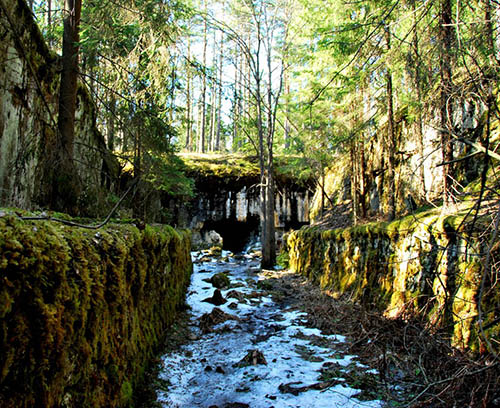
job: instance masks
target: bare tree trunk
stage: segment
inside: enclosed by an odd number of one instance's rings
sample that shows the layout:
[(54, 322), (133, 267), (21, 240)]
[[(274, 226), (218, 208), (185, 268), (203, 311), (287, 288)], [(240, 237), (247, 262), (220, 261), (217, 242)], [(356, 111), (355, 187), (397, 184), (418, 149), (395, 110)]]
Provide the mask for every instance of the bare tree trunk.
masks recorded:
[(232, 142), (231, 144), (233, 149), (237, 149), (236, 148), (238, 133), (238, 125), (240, 120), (239, 111), (239, 101), (240, 97), (239, 90), (239, 80), (240, 70), (238, 69), (239, 65), (239, 60), (237, 52), (236, 53), (235, 62), (234, 67), (235, 65), (234, 91), (233, 102), (233, 117)]
[(107, 124), (107, 145), (109, 150), (113, 151), (115, 147), (115, 126), (116, 104), (116, 96), (113, 94), (111, 94), (109, 104), (109, 116)]
[[(389, 67), (387, 67), (387, 85), (387, 109), (388, 113), (387, 148), (388, 160), (387, 173), (388, 195), (387, 218), (390, 221), (395, 218), (396, 210), (396, 202), (395, 198), (396, 194), (395, 175), (395, 150), (396, 148), (395, 137), (393, 103), (393, 96), (392, 73)], [(390, 51), (391, 47), (391, 35), (389, 27), (386, 25), (386, 38), (387, 50)]]
[(352, 220), (354, 225), (358, 224), (359, 218), (359, 207), (357, 185), (358, 187), (358, 179), (357, 177), (358, 173), (357, 166), (356, 147), (356, 143), (354, 139), (352, 139), (350, 145), (351, 170), (351, 190), (352, 212)]
[(48, 0), (47, 5), (47, 26), (50, 34), (49, 37), (48, 42), (49, 46), (52, 46), (52, 34), (53, 30), (52, 25), (52, 0)]
[(289, 149), (290, 147), (290, 123), (289, 119), (290, 109), (289, 104), (288, 97), (290, 93), (290, 82), (289, 77), (287, 72), (285, 72), (284, 77), (284, 86), (286, 98), (285, 118), (284, 127), (284, 146), (285, 150)]
[(188, 43), (187, 56), (188, 62), (186, 68), (187, 85), (186, 92), (186, 136), (185, 147), (187, 151), (192, 151), (192, 105), (191, 86), (192, 78), (190, 65), (191, 55), (191, 40), (188, 36)]
[(75, 116), (77, 95), (79, 26), (81, 13), (81, 0), (66, 0), (64, 7), (64, 25), (62, 59), (62, 66), (59, 99), (58, 132), (56, 151), (57, 158), (54, 164), (53, 185), (51, 208), (72, 213), (77, 213), (77, 200), (80, 190), (77, 174), (73, 159), (74, 153), (75, 123)]
[[(211, 82), (210, 93), (210, 111), (209, 134), (209, 138), (208, 142), (209, 150), (213, 152), (215, 149), (215, 135), (216, 119), (217, 111), (216, 113), (217, 90), (218, 88), (217, 83), (216, 76), (212, 76)], [(217, 65), (217, 54), (215, 51), (217, 44), (216, 32), (214, 30), (213, 35), (213, 52), (211, 66), (213, 72)]]
[(367, 192), (366, 171), (366, 162), (364, 145), (364, 141), (360, 139), (359, 146), (359, 161), (360, 159), (359, 170), (360, 171), (359, 178), (360, 183), (359, 190), (359, 196), (361, 216), (363, 218), (367, 218), (367, 198), (368, 190)]
[[(201, 100), (202, 108), (201, 129), (199, 140), (199, 146), (198, 151), (204, 153), (205, 151), (206, 125), (206, 104), (207, 82), (206, 74), (207, 52), (207, 22), (205, 17), (204, 23), (204, 27), (203, 56), (203, 67), (202, 90), (202, 102)], [(205, 14), (207, 11), (207, 4), (206, 0), (205, 1)]]
[[(416, 0), (412, 1), (414, 32), (412, 43), (415, 61), (414, 63), (415, 67), (414, 84), (416, 90), (417, 98), (419, 105), (422, 101), (422, 83), (421, 60), (419, 46), (418, 28), (416, 13)], [(422, 198), (427, 199), (427, 193), (425, 183), (424, 151), (424, 140), (423, 129), (422, 110), (418, 109), (416, 122), (415, 122), (417, 138), (417, 146), (418, 154), (421, 158), (421, 162), (419, 166), (419, 181)]]
[(446, 210), (453, 202), (452, 186), (453, 174), (453, 168), (451, 162), (453, 159), (453, 146), (450, 134), (452, 130), (450, 121), (452, 120), (453, 108), (450, 100), (452, 93), (452, 72), (451, 63), (452, 31), (452, 11), (451, 0), (441, 0), (440, 5), (440, 17), (439, 15), (441, 52), (440, 65), (441, 82), (440, 97), (440, 124), (441, 142), (442, 158), (444, 163), (443, 167), (443, 209)]
[(219, 78), (218, 91), (217, 112), (218, 112), (217, 116), (216, 135), (215, 150), (220, 152), (221, 148), (221, 128), (222, 98), (222, 91), (223, 69), (224, 47), (224, 34), (221, 34), (220, 50), (219, 57)]

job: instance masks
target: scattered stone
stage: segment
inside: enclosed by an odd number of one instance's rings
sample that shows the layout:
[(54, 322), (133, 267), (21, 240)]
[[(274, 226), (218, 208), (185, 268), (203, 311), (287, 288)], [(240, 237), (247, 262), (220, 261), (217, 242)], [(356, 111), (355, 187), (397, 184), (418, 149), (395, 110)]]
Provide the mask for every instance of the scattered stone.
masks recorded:
[(230, 281), (228, 277), (225, 273), (217, 273), (211, 277), (209, 281), (215, 288), (220, 289), (228, 288), (230, 285)]
[(225, 374), (225, 371), (221, 366), (217, 366), (215, 372), (222, 374)]
[(256, 291), (252, 291), (251, 293), (245, 295), (245, 298), (249, 299), (253, 299), (260, 298), (264, 295), (261, 293)]
[(326, 381), (304, 386), (293, 387), (297, 384), (300, 384), (300, 382), (294, 382), (286, 384), (281, 384), (278, 388), (281, 393), (289, 393), (296, 396), (303, 392), (311, 390), (317, 390), (321, 391), (341, 383), (343, 382), (335, 379), (334, 380)]
[(234, 289), (238, 288), (245, 287), (245, 284), (241, 282), (234, 282), (233, 284), (232, 282), (230, 288)]
[(232, 402), (234, 403), (229, 403), (225, 405), (224, 404), (224, 408), (249, 408), (250, 406), (248, 404), (236, 402)]
[(212, 311), (201, 316), (199, 320), (200, 321), (199, 326), (203, 333), (208, 333), (213, 331), (213, 327), (228, 320), (239, 320), (238, 317), (228, 314), (224, 312), (220, 309), (216, 307)]
[(209, 249), (209, 253), (211, 256), (220, 257), (222, 253), (222, 247), (220, 246), (213, 246)]
[(272, 333), (268, 333), (264, 334), (255, 336), (251, 341), (253, 345), (254, 344), (255, 344), (266, 341), (267, 340), (272, 336)]
[(216, 305), (214, 306), (219, 306), (226, 303), (227, 301), (222, 295), (221, 291), (218, 289), (217, 288), (212, 296), (201, 301), (209, 303)]
[(228, 307), (228, 308), (232, 310), (236, 310), (238, 308), (238, 304), (235, 302), (233, 302), (229, 304)]
[(245, 302), (245, 296), (244, 294), (240, 292), (235, 290), (232, 290), (226, 294), (227, 299), (228, 298), (232, 298), (236, 299), (240, 302)]
[(256, 350), (249, 350), (247, 354), (241, 361), (234, 365), (234, 367), (243, 367), (259, 365), (267, 365), (267, 362), (262, 352), (258, 350), (254, 349)]
[(207, 365), (204, 369), (205, 372), (211, 372), (213, 370), (211, 366)]

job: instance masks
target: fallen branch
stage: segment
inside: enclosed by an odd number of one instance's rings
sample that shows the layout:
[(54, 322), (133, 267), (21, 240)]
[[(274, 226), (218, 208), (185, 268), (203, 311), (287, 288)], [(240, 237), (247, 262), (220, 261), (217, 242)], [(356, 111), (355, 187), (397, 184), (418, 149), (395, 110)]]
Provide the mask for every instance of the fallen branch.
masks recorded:
[(137, 179), (131, 184), (127, 190), (122, 196), (109, 213), (103, 222), (97, 225), (90, 225), (82, 224), (54, 217), (49, 216), (31, 217), (19, 217), (20, 219), (25, 220), (35, 220), (33, 221), (46, 220), (53, 221), (61, 223), (65, 225), (95, 230), (99, 229), (105, 226), (110, 220), (112, 216), (115, 212), (132, 189), (135, 187), (139, 180), (139, 178), (135, 178)]

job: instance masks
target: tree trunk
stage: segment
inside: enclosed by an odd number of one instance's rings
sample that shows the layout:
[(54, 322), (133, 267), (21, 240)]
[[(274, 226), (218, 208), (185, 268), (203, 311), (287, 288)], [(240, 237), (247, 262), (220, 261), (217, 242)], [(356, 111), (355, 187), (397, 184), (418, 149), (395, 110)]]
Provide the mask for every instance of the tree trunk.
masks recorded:
[(79, 28), (81, 12), (81, 0), (66, 0), (64, 7), (64, 24), (61, 79), (59, 97), (58, 134), (56, 148), (56, 160), (54, 164), (53, 185), (51, 204), (52, 209), (73, 213), (77, 213), (77, 200), (80, 190), (80, 185), (73, 159), (74, 151), (75, 125), (75, 117), (77, 93)]
[[(201, 100), (202, 108), (201, 129), (199, 140), (199, 144), (198, 151), (204, 153), (205, 151), (206, 125), (206, 103), (207, 81), (206, 74), (207, 52), (207, 40), (208, 42), (207, 33), (207, 22), (205, 18), (204, 22), (204, 26), (203, 57), (203, 62), (202, 95), (202, 102)], [(207, 11), (207, 3), (205, 0), (205, 14)]]
[(113, 151), (115, 147), (115, 126), (116, 104), (116, 96), (113, 94), (111, 94), (109, 104), (109, 116), (107, 124), (107, 145), (109, 150)]
[[(422, 104), (422, 83), (421, 60), (419, 46), (419, 40), (417, 27), (416, 6), (416, 0), (412, 1), (413, 16), (414, 32), (412, 44), (413, 48), (415, 61), (414, 62), (415, 67), (414, 82), (418, 104)], [(419, 181), (421, 192), (421, 196), (423, 199), (427, 199), (427, 193), (425, 183), (424, 151), (423, 121), (422, 118), (422, 109), (419, 107), (417, 114), (416, 122), (415, 122), (417, 138), (417, 145), (418, 155), (420, 156), (421, 160), (419, 167)]]
[(367, 215), (367, 198), (368, 190), (367, 192), (366, 169), (366, 161), (364, 149), (364, 141), (360, 139), (359, 146), (359, 158), (360, 162), (359, 167), (360, 174), (359, 175), (360, 184), (359, 191), (359, 197), (361, 216), (362, 218), (366, 219)]
[(223, 69), (224, 47), (224, 34), (222, 34), (221, 37), (219, 59), (219, 79), (218, 90), (217, 113), (218, 111), (217, 117), (216, 132), (215, 151), (221, 151), (221, 128), (222, 98), (222, 91)]
[(232, 141), (231, 145), (233, 150), (236, 150), (237, 139), (238, 135), (239, 113), (239, 97), (240, 99), (239, 90), (239, 74), (240, 72), (238, 68), (239, 66), (239, 60), (236, 54), (234, 68), (235, 66), (234, 89), (233, 98), (232, 115), (233, 113), (232, 122), (233, 126), (232, 131)]
[[(388, 194), (387, 217), (389, 221), (394, 220), (396, 212), (396, 202), (395, 198), (396, 194), (395, 177), (395, 150), (396, 148), (395, 137), (393, 103), (393, 96), (392, 73), (389, 67), (387, 67), (387, 85), (387, 95), (386, 93), (387, 101), (388, 128), (387, 131), (387, 151), (388, 157), (387, 164), (387, 181), (388, 189), (387, 194)], [(389, 27), (386, 25), (386, 39), (387, 49), (390, 53), (391, 45), (390, 41), (391, 39), (391, 35)]]
[(284, 127), (284, 146), (285, 150), (289, 149), (290, 147), (290, 123), (289, 119), (290, 111), (290, 106), (289, 102), (288, 97), (290, 93), (290, 83), (288, 75), (288, 73), (285, 73), (284, 78), (284, 86), (286, 98), (285, 118)]
[(185, 149), (188, 151), (192, 151), (192, 104), (191, 87), (192, 77), (190, 64), (191, 56), (191, 40), (188, 35), (187, 55), (186, 74), (187, 79), (186, 98), (186, 134)]
[(358, 193), (357, 188), (358, 184), (357, 173), (358, 175), (357, 165), (356, 148), (356, 144), (355, 140), (351, 140), (350, 147), (351, 171), (351, 191), (352, 213), (352, 220), (354, 225), (357, 225), (359, 220), (359, 210)]
[(453, 159), (453, 146), (450, 133), (453, 130), (450, 122), (452, 119), (453, 109), (452, 104), (450, 99), (452, 94), (452, 74), (451, 59), (452, 35), (452, 9), (451, 0), (441, 0), (439, 21), (440, 25), (440, 50), (441, 54), (440, 63), (441, 87), (440, 92), (440, 124), (441, 144), (442, 158), (444, 163), (449, 163), (442, 166), (443, 172), (443, 210), (449, 208), (453, 202), (452, 186), (453, 176), (453, 168), (451, 162)]

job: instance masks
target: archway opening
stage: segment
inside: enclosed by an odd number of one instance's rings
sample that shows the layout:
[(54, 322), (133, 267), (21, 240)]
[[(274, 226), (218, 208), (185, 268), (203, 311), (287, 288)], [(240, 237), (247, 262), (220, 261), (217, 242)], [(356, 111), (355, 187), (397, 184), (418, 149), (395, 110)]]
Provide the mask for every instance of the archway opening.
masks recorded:
[(246, 221), (238, 221), (234, 219), (226, 219), (215, 221), (206, 221), (202, 230), (208, 231), (213, 230), (220, 234), (223, 239), (223, 249), (228, 250), (235, 253), (243, 251), (250, 241), (258, 236), (259, 232), (259, 217), (255, 216), (249, 216)]

